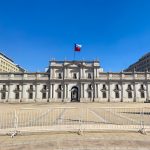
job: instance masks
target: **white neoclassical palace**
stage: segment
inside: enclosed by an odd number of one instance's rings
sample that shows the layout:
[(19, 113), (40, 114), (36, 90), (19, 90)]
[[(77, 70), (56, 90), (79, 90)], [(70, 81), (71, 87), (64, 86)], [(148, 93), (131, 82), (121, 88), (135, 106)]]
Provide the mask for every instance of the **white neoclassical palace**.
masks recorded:
[(54, 60), (50, 62), (48, 71), (43, 73), (39, 72), (33, 73), (0, 73), (0, 102), (50, 102), (74, 102), (72, 101), (81, 102), (148, 102), (150, 99), (150, 72), (144, 72), (143, 73), (137, 72), (127, 72), (113, 73), (111, 72), (105, 73), (99, 64), (99, 61), (56, 61)]

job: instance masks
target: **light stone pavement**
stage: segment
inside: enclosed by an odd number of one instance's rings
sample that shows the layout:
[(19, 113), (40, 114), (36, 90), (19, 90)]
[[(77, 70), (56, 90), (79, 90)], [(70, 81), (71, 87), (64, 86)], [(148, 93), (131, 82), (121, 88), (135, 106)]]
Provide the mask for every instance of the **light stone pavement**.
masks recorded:
[[(0, 136), (0, 150), (35, 150), (33, 149), (40, 150), (94, 150), (150, 150), (150, 133), (147, 132), (146, 136), (137, 132), (109, 131), (110, 132), (104, 131), (106, 132), (102, 131), (100, 132), (90, 132), (92, 133), (86, 132), (82, 134), (84, 135), (78, 135), (77, 133), (69, 132), (56, 132), (42, 133), (38, 133), (30, 134), (32, 133), (27, 133), (20, 135), (18, 135), (13, 138), (9, 136)], [(91, 107), (134, 107), (146, 107), (150, 108), (150, 104), (138, 103), (67, 103), (63, 104), (59, 103), (39, 104), (41, 103), (23, 104), (2, 104), (4, 103), (0, 104), (0, 111), (8, 111), (16, 109), (16, 110), (21, 109), (42, 109), (44, 110), (51, 107), (78, 107), (82, 108)]]
[(69, 150), (79, 150), (77, 149), (86, 150), (95, 150), (99, 149), (110, 150), (120, 150), (124, 149), (129, 150), (149, 150), (150, 148), (150, 135), (148, 132), (147, 135), (143, 135), (139, 133), (129, 133), (127, 132), (121, 133), (115, 132), (117, 133), (111, 132), (107, 133), (101, 132), (98, 133), (86, 133), (82, 136), (75, 133), (56, 133), (33, 135), (27, 135), (17, 136), (13, 138), (11, 138), (7, 136), (1, 136), (0, 139), (0, 149), (3, 150), (27, 150), (25, 149), (31, 150), (35, 150), (33, 149), (40, 150)]

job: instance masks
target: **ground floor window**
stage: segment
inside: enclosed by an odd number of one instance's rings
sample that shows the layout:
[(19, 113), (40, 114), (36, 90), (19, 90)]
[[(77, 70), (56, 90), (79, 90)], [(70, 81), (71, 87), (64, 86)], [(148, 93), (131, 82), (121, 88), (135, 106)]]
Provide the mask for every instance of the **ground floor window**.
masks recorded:
[(1, 94), (1, 99), (6, 99), (6, 94), (7, 93), (3, 92)]
[(29, 93), (29, 99), (33, 99), (33, 93), (31, 93), (33, 92)]
[(58, 98), (61, 98), (61, 92), (58, 92)]
[(119, 98), (119, 92), (115, 92), (115, 98)]
[(143, 92), (141, 92), (141, 98), (145, 98), (145, 93)]
[(92, 93), (90, 92), (88, 92), (88, 98), (92, 98)]
[(105, 98), (106, 98), (106, 92), (102, 92), (102, 97)]
[(128, 98), (132, 98), (132, 92), (128, 92)]
[(19, 93), (18, 91), (15, 95), (15, 99), (19, 99)]
[(42, 99), (46, 99), (46, 94), (45, 91), (42, 95)]

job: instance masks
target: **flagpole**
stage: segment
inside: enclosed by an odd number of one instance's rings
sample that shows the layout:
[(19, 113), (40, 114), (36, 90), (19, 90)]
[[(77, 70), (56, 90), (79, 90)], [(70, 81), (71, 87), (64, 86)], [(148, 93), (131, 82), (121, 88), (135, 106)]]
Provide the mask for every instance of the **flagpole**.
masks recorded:
[(75, 52), (76, 44), (74, 44), (74, 56), (73, 60), (75, 61), (75, 54), (76, 50)]
[(74, 62), (75, 60), (75, 49), (74, 51)]

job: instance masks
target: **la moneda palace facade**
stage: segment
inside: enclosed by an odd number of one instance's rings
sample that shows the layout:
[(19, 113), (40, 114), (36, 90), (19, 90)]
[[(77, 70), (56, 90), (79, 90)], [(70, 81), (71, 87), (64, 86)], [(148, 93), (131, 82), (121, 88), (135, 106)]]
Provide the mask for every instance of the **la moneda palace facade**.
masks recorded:
[(12, 73), (0, 72), (0, 102), (18, 102), (22, 103), (35, 102), (49, 102), (47, 103), (56, 102), (148, 102), (150, 99), (150, 72), (119, 72), (121, 73), (104, 72), (100, 65), (99, 61), (57, 61), (53, 60), (49, 62), (49, 66), (47, 72), (37, 72), (33, 73), (23, 72), (16, 72)]

